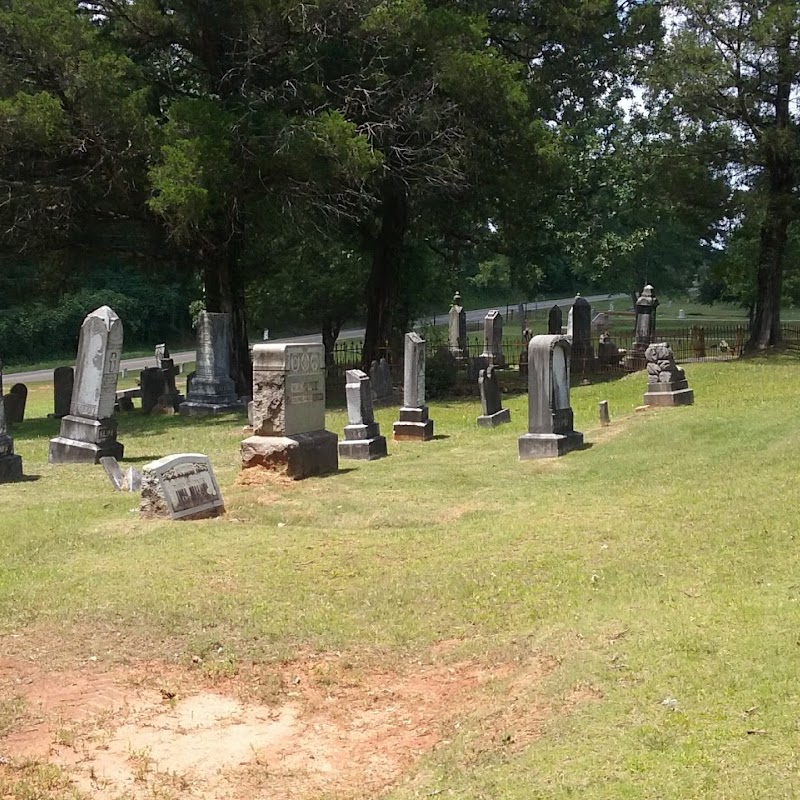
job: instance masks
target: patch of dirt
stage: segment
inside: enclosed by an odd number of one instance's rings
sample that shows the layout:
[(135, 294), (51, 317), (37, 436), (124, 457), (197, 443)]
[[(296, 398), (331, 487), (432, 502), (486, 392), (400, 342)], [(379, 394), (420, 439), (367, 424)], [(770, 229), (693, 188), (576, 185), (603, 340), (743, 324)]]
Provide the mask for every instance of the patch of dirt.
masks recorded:
[[(468, 660), (444, 664), (439, 657), (456, 643), (441, 644), (431, 663), (418, 662), (396, 670), (356, 666), (340, 655), (310, 656), (300, 661), (211, 681), (202, 671), (155, 663), (107, 669), (93, 662), (80, 671), (48, 672), (22, 659), (0, 659), (0, 686), (25, 698), (30, 712), (24, 725), (0, 741), (0, 755), (17, 759), (29, 758), (52, 762), (68, 772), (77, 788), (96, 798), (141, 800), (156, 796), (238, 800), (267, 795), (272, 800), (312, 798), (331, 791), (370, 798), (401, 782), (417, 760), (471, 722), (477, 731), (478, 751), (488, 750), (511, 737), (519, 745), (537, 737), (542, 722), (551, 712), (545, 704), (536, 702), (536, 686), (551, 667), (546, 661), (495, 663), (490, 666)], [(255, 701), (253, 686), (272, 686), (274, 704)]]

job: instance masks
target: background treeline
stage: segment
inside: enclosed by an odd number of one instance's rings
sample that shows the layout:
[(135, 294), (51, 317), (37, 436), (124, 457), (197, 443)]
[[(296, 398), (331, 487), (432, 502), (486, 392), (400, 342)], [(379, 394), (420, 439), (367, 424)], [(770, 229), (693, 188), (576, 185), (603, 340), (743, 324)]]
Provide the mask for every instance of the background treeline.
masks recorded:
[(247, 328), (316, 327), (330, 348), (345, 320), (365, 320), (365, 360), (394, 344), (420, 310), (443, 303), (453, 292), (513, 290), (528, 298), (576, 288), (634, 292), (649, 280), (662, 292), (701, 279), (706, 299), (734, 299), (750, 309), (754, 350), (778, 344), (780, 303), (798, 284), (791, 270), (797, 211), (798, 135), (794, 102), (800, 69), (797, 3), (786, 0), (565, 0), (530, 3), (519, 0), (322, 0), (315, 4), (280, 0), (0, 0), (0, 352), (35, 357), (66, 346), (67, 328), (101, 297), (123, 314), (130, 341), (149, 344), (185, 329), (193, 301), (234, 317), (236, 378), (243, 392), (248, 384)]

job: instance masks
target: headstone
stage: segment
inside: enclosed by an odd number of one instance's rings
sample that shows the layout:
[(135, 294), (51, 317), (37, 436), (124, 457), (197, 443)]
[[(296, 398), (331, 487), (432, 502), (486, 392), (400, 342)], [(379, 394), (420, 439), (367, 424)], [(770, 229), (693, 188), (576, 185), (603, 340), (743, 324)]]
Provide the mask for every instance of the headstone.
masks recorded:
[(632, 350), (625, 358), (626, 369), (631, 370), (643, 369), (646, 365), (645, 351), (654, 339), (656, 327), (656, 312), (659, 302), (654, 293), (652, 285), (647, 284), (636, 301), (635, 310), (636, 314), (635, 319), (634, 342)]
[(558, 305), (554, 305), (550, 310), (548, 317), (548, 335), (562, 335), (563, 316), (561, 308)]
[(248, 426), (252, 429), (253, 428), (254, 410), (254, 404), (252, 400), (247, 403)]
[(484, 322), (484, 350), (480, 357), (484, 360), (484, 366), (491, 364), (498, 367), (504, 367), (506, 362), (503, 351), (503, 319), (501, 314), (496, 310), (492, 310), (486, 316)]
[(165, 517), (184, 520), (212, 517), (224, 513), (224, 505), (219, 487), (208, 457), (201, 454), (176, 454), (149, 463), (143, 467), (141, 479), (141, 495), (140, 514), (144, 517)]
[(425, 400), (426, 343), (415, 331), (405, 334), (404, 363), (404, 394), (403, 405), (399, 411), (399, 420), (393, 424), (394, 440), (428, 441), (433, 438), (433, 420), (429, 419), (427, 406)]
[(13, 425), (22, 423), (24, 419), (28, 390), (26, 384), (16, 383), (11, 389), (7, 395), (3, 398), (5, 407), (6, 421), (8, 425)]
[(374, 405), (379, 406), (391, 403), (393, 391), (392, 386), (391, 372), (386, 358), (381, 358), (380, 361), (373, 360), (370, 366), (370, 376), (372, 388)]
[(680, 308), (678, 312), (677, 319), (680, 320), (685, 320), (686, 318), (686, 313), (684, 309)]
[(158, 397), (157, 406), (165, 410), (172, 409), (173, 412), (178, 412), (181, 404), (184, 400), (184, 396), (179, 393), (176, 383), (176, 377), (177, 371), (172, 358), (164, 358), (161, 362), (161, 370), (163, 378), (164, 389), (162, 394)]
[(81, 328), (74, 385), (69, 414), (61, 420), (60, 435), (50, 440), (49, 463), (98, 463), (100, 458), (109, 455), (121, 460), (124, 448), (117, 440), (117, 424), (112, 416), (116, 398), (116, 390), (123, 339), (123, 324), (115, 312), (106, 305), (86, 316)]
[(565, 334), (571, 344), (573, 335), (573, 308), (572, 305), (569, 309), (566, 330)]
[(156, 344), (155, 351), (155, 355), (156, 367), (162, 368), (162, 361), (165, 359), (169, 359), (170, 355), (168, 347), (166, 343)]
[(529, 376), (528, 380), (529, 404), (528, 433), (518, 439), (519, 458), (523, 460), (562, 456), (569, 451), (583, 447), (583, 434), (573, 430), (573, 414), (570, 403), (569, 367), (570, 363), (570, 345), (567, 337), (548, 335), (533, 336), (529, 346)]
[(196, 371), (193, 371), (186, 374), (186, 394), (187, 396), (191, 393), (192, 389), (192, 385), (196, 375)]
[(116, 459), (110, 456), (105, 456), (100, 458), (100, 463), (110, 480), (112, 484), (117, 491), (121, 491), (125, 482), (125, 476)]
[(7, 425), (5, 415), (4, 404), (0, 402), (0, 483), (22, 480), (22, 460), (20, 456), (14, 454), (14, 447), (13, 440), (8, 434)]
[(600, 335), (598, 344), (597, 359), (601, 368), (606, 369), (618, 367), (620, 362), (620, 352), (617, 346), (611, 339), (609, 333), (604, 333)]
[(337, 436), (325, 429), (325, 394), (324, 349), (322, 344), (291, 344), (260, 344), (253, 347), (253, 435), (241, 443), (242, 469), (260, 467), (285, 474), (295, 480), (338, 471)]
[(241, 410), (242, 405), (236, 393), (234, 383), (230, 376), (231, 327), (229, 313), (214, 313), (203, 311), (200, 315), (196, 327), (197, 337), (196, 372), (191, 384), (191, 389), (187, 388), (187, 398), (179, 407), (180, 413), (186, 415), (199, 415), (218, 414)]
[(693, 351), (695, 358), (701, 359), (706, 357), (706, 353), (705, 330), (703, 326), (693, 325), (691, 328), (691, 339)]
[(57, 419), (61, 419), (69, 413), (71, 398), (74, 386), (74, 368), (70, 366), (62, 366), (54, 369), (54, 411), (52, 417)]
[(482, 369), (479, 374), (478, 381), (481, 401), (482, 413), (477, 419), (477, 426), (495, 428), (497, 425), (510, 422), (510, 410), (502, 407), (502, 398), (496, 371), (490, 364), (486, 369)]
[(456, 292), (449, 313), (449, 348), (452, 355), (460, 361), (468, 356), (467, 345), (466, 313), (462, 305), (462, 299), (460, 293)]
[(613, 312), (615, 309), (615, 305), (613, 301), (611, 302), (609, 302), (608, 309), (609, 312)]
[(610, 318), (608, 314), (604, 312), (598, 312), (591, 321), (591, 330), (600, 333), (606, 332), (610, 326)]
[(675, 361), (673, 353), (668, 343), (658, 343), (649, 345), (646, 351), (646, 356), (648, 380), (647, 391), (644, 395), (644, 404), (650, 406), (667, 406), (688, 405), (693, 403), (693, 390), (689, 389), (684, 370), (678, 367)]
[(385, 437), (380, 434), (379, 424), (374, 419), (370, 378), (361, 370), (355, 369), (346, 371), (346, 393), (349, 424), (344, 429), (345, 439), (338, 444), (339, 457), (344, 458), (364, 460), (374, 460), (387, 455), (387, 445)]
[(591, 305), (578, 293), (570, 310), (572, 315), (571, 368), (573, 372), (583, 374), (593, 369), (594, 354), (591, 339)]
[(141, 400), (143, 414), (150, 414), (158, 404), (160, 398), (164, 393), (166, 388), (163, 370), (159, 367), (148, 367), (141, 371), (140, 376)]
[(599, 401), (599, 417), (601, 426), (606, 427), (610, 425), (610, 419), (608, 401)]

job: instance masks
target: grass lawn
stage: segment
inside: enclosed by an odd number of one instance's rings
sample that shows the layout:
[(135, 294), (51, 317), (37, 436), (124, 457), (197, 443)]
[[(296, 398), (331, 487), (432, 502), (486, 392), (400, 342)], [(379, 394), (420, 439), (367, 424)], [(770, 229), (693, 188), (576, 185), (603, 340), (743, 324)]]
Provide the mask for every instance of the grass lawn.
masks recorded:
[[(437, 439), (427, 444), (389, 442), (390, 457), (373, 463), (341, 462), (339, 475), (295, 483), (237, 481), (242, 416), (208, 420), (120, 415), (119, 428), (127, 459), (136, 465), (171, 452), (204, 452), (212, 458), (229, 512), (220, 519), (189, 523), (139, 520), (133, 495), (115, 493), (101, 468), (47, 465), (47, 443), (59, 424), (45, 418), (53, 399), (50, 385), (30, 385), (27, 421), (12, 431), (27, 474), (38, 479), (0, 487), (0, 633), (6, 658), (52, 673), (82, 669), (135, 669), (143, 663), (239, 685), (263, 702), (280, 702), (293, 688), (272, 682), (270, 670), (325, 654), (362, 676), (469, 667), (488, 672), (479, 700), (439, 719), (443, 732), (384, 789), (391, 800), (433, 797), (472, 798), (791, 798), (799, 795), (800, 695), (800, 495), (798, 488), (800, 365), (791, 358), (688, 366), (695, 406), (635, 414), (644, 390), (644, 374), (572, 390), (575, 424), (591, 446), (556, 461), (520, 463), (515, 438), (526, 430), (526, 397), (507, 397), (513, 424), (491, 431), (476, 428), (477, 400), (431, 403)], [(0, 797), (63, 798), (124, 795), (79, 793), (64, 770), (40, 761), (0, 766)], [(25, 727), (27, 697), (1, 670), (0, 737)], [(354, 691), (340, 668), (312, 673), (328, 693)], [(351, 787), (284, 796), (374, 798), (375, 790)], [(608, 399), (614, 425), (598, 428), (597, 402)], [(337, 409), (328, 415), (328, 428), (341, 434), (345, 413)], [(385, 408), (377, 416), (387, 436), (397, 411)], [(195, 797), (176, 787), (147, 797)], [(277, 797), (266, 782), (256, 797)]]

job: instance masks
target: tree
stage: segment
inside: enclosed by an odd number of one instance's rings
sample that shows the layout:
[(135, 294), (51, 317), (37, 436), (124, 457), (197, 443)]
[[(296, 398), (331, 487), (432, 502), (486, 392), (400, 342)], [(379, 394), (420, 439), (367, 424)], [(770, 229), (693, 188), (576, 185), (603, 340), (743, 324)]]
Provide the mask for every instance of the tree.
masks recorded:
[(798, 177), (800, 173), (800, 130), (792, 98), (800, 88), (800, 55), (798, 48), (800, 5), (790, 0), (670, 0), (665, 4), (671, 29), (648, 80), (656, 98), (683, 126), (712, 132), (717, 143), (726, 138), (725, 153), (733, 179), (743, 187), (761, 187), (759, 195), (763, 204), (756, 269), (755, 308), (747, 349), (761, 350), (780, 343), (780, 308), (789, 226), (798, 217)]

